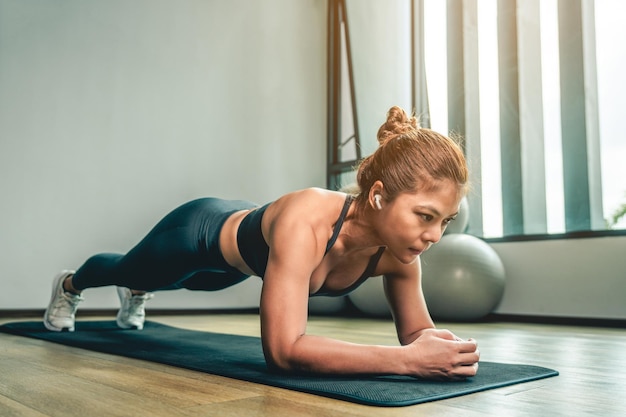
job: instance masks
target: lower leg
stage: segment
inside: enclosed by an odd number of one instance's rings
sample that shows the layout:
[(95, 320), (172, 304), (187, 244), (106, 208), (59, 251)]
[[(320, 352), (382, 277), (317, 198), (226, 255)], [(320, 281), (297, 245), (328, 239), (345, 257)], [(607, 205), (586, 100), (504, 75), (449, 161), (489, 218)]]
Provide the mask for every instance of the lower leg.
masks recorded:
[[(63, 283), (63, 287), (64, 291), (65, 291), (72, 294), (79, 295), (82, 293), (82, 290), (79, 290), (74, 287), (72, 281), (73, 275), (71, 275), (67, 277)], [(143, 291), (131, 289), (130, 288), (132, 295), (145, 295), (147, 291)]]
[(82, 291), (75, 288), (72, 283), (73, 274), (68, 276), (67, 276), (62, 285), (64, 291), (72, 294), (79, 295), (83, 292)]

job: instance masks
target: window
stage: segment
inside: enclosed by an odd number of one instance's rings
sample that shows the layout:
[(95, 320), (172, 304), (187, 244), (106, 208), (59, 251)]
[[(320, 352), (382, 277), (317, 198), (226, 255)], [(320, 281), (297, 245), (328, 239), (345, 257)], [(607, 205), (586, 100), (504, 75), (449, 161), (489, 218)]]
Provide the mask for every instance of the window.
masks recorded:
[[(626, 83), (620, 73), (626, 64), (626, 50), (621, 40), (626, 38), (626, 2), (619, 0), (588, 1), (584, 0), (500, 1), (492, 0), (445, 2), (438, 0), (424, 0), (424, 49), (431, 127), (442, 132), (458, 130), (465, 137), (475, 190), (470, 195), (470, 232), (483, 237), (556, 234), (607, 229), (626, 229), (626, 215), (619, 216), (626, 206), (626, 134), (620, 124), (626, 104)], [(460, 106), (450, 102), (450, 86), (462, 85), (464, 100)], [(464, 126), (450, 126), (458, 112), (463, 112)], [(456, 57), (450, 50), (457, 50), (459, 38), (462, 46)], [(461, 75), (454, 75), (454, 68), (463, 68)]]
[[(609, 229), (626, 230), (626, 135), (621, 127), (626, 100), (626, 83), (621, 74), (626, 63), (626, 50), (622, 40), (626, 38), (626, 2), (619, 0), (402, 0), (391, 3), (353, 1), (331, 0), (329, 10), (329, 123), (329, 187), (337, 188), (352, 181), (354, 165), (368, 149), (360, 142), (359, 131), (370, 132), (374, 118), (371, 102), (392, 98), (402, 102), (406, 91), (411, 90), (413, 105), (427, 125), (440, 132), (457, 133), (462, 136), (472, 178), (472, 187), (469, 197), (469, 233), (486, 238), (541, 237), (552, 235), (610, 234)], [(405, 52), (411, 54), (412, 80), (403, 80), (407, 61), (403, 47), (397, 47), (398, 57), (394, 67), (387, 45), (403, 44), (404, 35), (414, 40)], [(351, 10), (360, 30), (349, 30), (348, 15)], [(375, 23), (384, 28), (396, 28), (394, 34), (374, 32)], [(351, 36), (356, 46), (356, 66), (351, 57)], [(392, 95), (386, 91), (399, 86)]]

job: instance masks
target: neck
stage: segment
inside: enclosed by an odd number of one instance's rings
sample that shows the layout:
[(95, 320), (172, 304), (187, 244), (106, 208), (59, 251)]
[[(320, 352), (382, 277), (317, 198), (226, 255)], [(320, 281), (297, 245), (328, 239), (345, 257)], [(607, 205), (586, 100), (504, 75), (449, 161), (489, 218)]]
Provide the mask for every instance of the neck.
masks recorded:
[(346, 252), (350, 252), (362, 250), (370, 248), (377, 248), (383, 245), (382, 241), (376, 232), (373, 226), (372, 212), (367, 210), (361, 211), (354, 204), (348, 213), (338, 239), (341, 243)]

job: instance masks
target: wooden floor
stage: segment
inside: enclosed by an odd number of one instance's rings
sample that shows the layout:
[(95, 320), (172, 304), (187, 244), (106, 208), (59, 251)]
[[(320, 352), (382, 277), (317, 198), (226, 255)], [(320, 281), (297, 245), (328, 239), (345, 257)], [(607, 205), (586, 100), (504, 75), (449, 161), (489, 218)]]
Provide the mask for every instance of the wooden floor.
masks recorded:
[[(493, 322), (477, 324), (438, 324), (465, 338), (472, 337), (478, 339), (483, 361), (532, 364), (558, 369), (560, 376), (440, 401), (407, 407), (385, 408), (357, 405), (348, 402), (230, 379), (153, 363), (113, 356), (0, 333), (0, 416), (61, 416), (65, 417), (132, 416), (270, 416), (274, 417), (315, 416), (495, 416), (626, 416), (626, 333), (625, 329), (520, 323)], [(363, 343), (396, 344), (393, 324), (388, 320), (312, 317), (308, 332)], [(247, 314), (212, 314), (208, 315), (151, 315), (151, 320), (186, 328), (258, 336), (259, 332), (258, 316)], [(0, 323), (32, 318), (0, 317)], [(82, 320), (99, 319), (104, 317), (87, 317)]]

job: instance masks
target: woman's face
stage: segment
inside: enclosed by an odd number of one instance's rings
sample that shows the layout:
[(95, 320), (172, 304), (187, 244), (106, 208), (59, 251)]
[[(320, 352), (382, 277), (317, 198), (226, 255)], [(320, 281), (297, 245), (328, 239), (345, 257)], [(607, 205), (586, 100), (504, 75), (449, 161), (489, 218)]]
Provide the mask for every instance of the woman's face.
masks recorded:
[(379, 234), (387, 248), (395, 257), (403, 263), (411, 263), (432, 245), (440, 240), (448, 223), (454, 219), (458, 212), (462, 194), (457, 184), (449, 180), (445, 180), (437, 183), (436, 187), (431, 190), (400, 194), (394, 200), (384, 203), (383, 208), (379, 213), (381, 218)]

